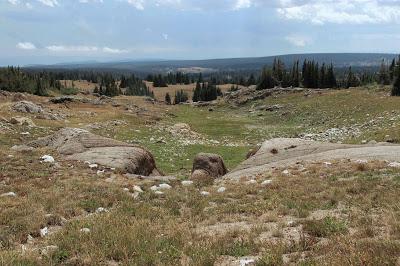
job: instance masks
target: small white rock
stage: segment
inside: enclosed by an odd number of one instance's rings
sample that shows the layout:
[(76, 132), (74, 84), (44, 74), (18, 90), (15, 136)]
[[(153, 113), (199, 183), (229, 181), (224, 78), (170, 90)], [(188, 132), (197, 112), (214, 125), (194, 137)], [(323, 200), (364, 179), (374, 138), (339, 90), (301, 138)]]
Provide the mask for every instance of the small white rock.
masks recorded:
[(105, 172), (105, 170), (98, 170), (96, 174), (100, 176), (104, 174)]
[(163, 195), (165, 193), (161, 191), (155, 191), (155, 194), (159, 195)]
[(226, 188), (225, 187), (222, 187), (218, 188), (217, 192), (220, 193), (222, 193), (226, 191)]
[(158, 185), (159, 189), (164, 190), (168, 190), (172, 188), (169, 184), (163, 183), (164, 184), (160, 184), (159, 187)]
[(245, 183), (250, 184), (257, 184), (257, 181), (253, 179), (249, 180)]
[(0, 195), (0, 197), (15, 197), (18, 195), (14, 192), (7, 192), (9, 193), (4, 193)]
[(136, 185), (134, 185), (133, 188), (133, 190), (139, 193), (143, 193), (143, 191), (141, 187)]
[(42, 237), (46, 237), (44, 236), (48, 235), (48, 229), (49, 228), (45, 227), (41, 229), (40, 230), (40, 236)]
[(108, 212), (108, 210), (102, 207), (100, 207), (96, 209), (96, 213), (101, 213)]
[(367, 160), (363, 160), (359, 159), (360, 160), (356, 160), (356, 163), (361, 164), (366, 164), (369, 162)]
[(203, 196), (209, 196), (210, 194), (210, 193), (206, 191), (202, 191), (199, 193)]
[(398, 162), (392, 162), (388, 164), (388, 167), (396, 168), (400, 168), (400, 163)]
[(151, 187), (150, 186), (150, 190), (154, 191), (158, 191), (159, 189), (159, 187), (155, 185)]
[(123, 191), (128, 192), (129, 192), (129, 188), (123, 188)]
[(290, 174), (289, 170), (285, 170), (281, 172), (283, 173), (281, 174), (286, 175), (290, 175)]
[(79, 230), (81, 231), (79, 232), (86, 233), (90, 233), (91, 230), (88, 228), (83, 228)]
[(272, 180), (268, 179), (270, 180), (266, 180), (261, 183), (262, 186), (267, 186), (271, 184), (272, 182)]
[(240, 259), (239, 263), (240, 265), (241, 266), (253, 265), (255, 262), (255, 260), (253, 259)]
[(54, 163), (55, 161), (54, 157), (53, 157), (49, 155), (45, 155), (41, 157), (42, 162), (47, 163)]
[(330, 162), (324, 162), (325, 167), (326, 166), (329, 166), (333, 164)]
[(22, 132), (21, 135), (26, 135), (24, 136), (29, 135), (31, 134), (28, 132)]
[(89, 164), (89, 168), (94, 169), (94, 168), (98, 168), (98, 165), (96, 164)]
[(193, 181), (185, 180), (181, 182), (182, 186), (187, 186), (185, 187), (189, 186), (192, 186), (194, 182)]

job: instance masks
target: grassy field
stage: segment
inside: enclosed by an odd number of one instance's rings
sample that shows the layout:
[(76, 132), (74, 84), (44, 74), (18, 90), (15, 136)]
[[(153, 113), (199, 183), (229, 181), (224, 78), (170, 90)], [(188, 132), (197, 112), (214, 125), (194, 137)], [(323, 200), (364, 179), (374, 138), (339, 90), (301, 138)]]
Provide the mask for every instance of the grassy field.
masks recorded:
[[(290, 168), (290, 175), (281, 174), (284, 169), (275, 169), (257, 177), (256, 182), (225, 183), (226, 192), (217, 194), (218, 185), (183, 187), (178, 180), (171, 183), (173, 188), (162, 195), (156, 195), (149, 189), (155, 182), (128, 178), (117, 171), (100, 176), (84, 164), (67, 161), (53, 151), (44, 149), (21, 153), (10, 150), (11, 146), (32, 140), (66, 126), (88, 128), (94, 132), (109, 137), (142, 145), (154, 153), (159, 169), (185, 180), (189, 176), (193, 158), (198, 152), (211, 152), (221, 154), (230, 170), (244, 160), (249, 149), (272, 137), (294, 137), (306, 134), (318, 135), (332, 128), (353, 128), (329, 141), (359, 144), (370, 140), (400, 142), (400, 98), (389, 97), (386, 88), (371, 87), (359, 89), (281, 94), (236, 107), (223, 103), (210, 107), (199, 108), (187, 105), (169, 106), (149, 103), (138, 97), (119, 97), (115, 99), (120, 105), (94, 105), (77, 103), (57, 106), (47, 103), (47, 99), (29, 96), (28, 100), (42, 103), (45, 108), (65, 114), (67, 120), (53, 121), (36, 119), (34, 115), (11, 113), (9, 98), (0, 98), (0, 116), (7, 119), (17, 115), (29, 116), (38, 127), (34, 128), (6, 124), (11, 129), (0, 132), (0, 193), (16, 192), (17, 197), (0, 197), (0, 265), (220, 265), (230, 259), (251, 256), (257, 258), (257, 265), (286, 265), (292, 263), (300, 265), (394, 265), (399, 262), (400, 242), (400, 212), (398, 204), (400, 189), (400, 171), (388, 168), (385, 162), (370, 162), (364, 165), (346, 161), (335, 161), (329, 166), (319, 162)], [(171, 133), (176, 123), (187, 123), (192, 131), (188, 136)], [(45, 154), (53, 154), (58, 165), (40, 163), (39, 158)], [(260, 106), (281, 104), (281, 109), (272, 112), (261, 110)], [(50, 230), (48, 236), (40, 237), (40, 230), (46, 227)], [(128, 112), (127, 105), (137, 105), (140, 111)], [(144, 192), (134, 197), (135, 185), (141, 187)], [(262, 180), (273, 180), (269, 186), (262, 186)], [(210, 196), (201, 196), (200, 191), (210, 192)], [(20, 135), (28, 130), (31, 135)], [(100, 207), (107, 211), (98, 212)]]

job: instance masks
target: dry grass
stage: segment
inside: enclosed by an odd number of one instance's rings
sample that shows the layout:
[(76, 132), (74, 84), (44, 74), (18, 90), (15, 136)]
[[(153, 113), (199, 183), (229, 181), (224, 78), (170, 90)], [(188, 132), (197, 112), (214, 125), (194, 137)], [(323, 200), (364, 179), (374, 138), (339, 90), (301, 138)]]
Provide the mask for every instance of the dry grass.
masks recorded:
[[(68, 114), (68, 121), (49, 121), (36, 119), (34, 115), (29, 115), (39, 127), (32, 129), (21, 126), (11, 126), (12, 131), (0, 134), (0, 194), (14, 191), (18, 197), (0, 197), (0, 265), (105, 265), (115, 263), (122, 265), (212, 265), (226, 257), (259, 256), (258, 265), (284, 265), (290, 263), (306, 265), (396, 265), (400, 250), (400, 212), (398, 202), (400, 190), (400, 169), (388, 169), (386, 162), (371, 162), (360, 164), (348, 161), (333, 161), (331, 166), (321, 163), (304, 164), (305, 170), (294, 166), (289, 169), (291, 175), (282, 175), (283, 169), (276, 169), (257, 177), (256, 184), (248, 183), (244, 180), (216, 185), (208, 184), (202, 186), (184, 187), (177, 181), (170, 184), (174, 187), (163, 195), (156, 195), (149, 188), (158, 182), (129, 179), (117, 172), (99, 176), (85, 164), (65, 161), (53, 151), (43, 149), (27, 153), (12, 152), (10, 147), (47, 134), (63, 126), (84, 126), (95, 123), (103, 124), (111, 120), (124, 120), (127, 124), (94, 130), (100, 134), (124, 140), (137, 140), (151, 149), (160, 163), (175, 164), (181, 159), (183, 168), (191, 165), (188, 154), (207, 149), (225, 152), (231, 167), (244, 158), (250, 145), (228, 149), (222, 144), (210, 148), (206, 145), (178, 146), (173, 136), (164, 135), (168, 144), (157, 144), (148, 140), (153, 128), (161, 123), (188, 122), (196, 132), (221, 141), (227, 134), (233, 142), (246, 138), (249, 143), (261, 138), (257, 133), (240, 126), (259, 124), (259, 119), (268, 120), (280, 114), (267, 114), (263, 119), (250, 115), (242, 109), (232, 110), (225, 107), (217, 107), (215, 112), (184, 106), (175, 106), (153, 105), (138, 97), (116, 97), (121, 106), (104, 105), (96, 106), (88, 104), (50, 105), (45, 98), (29, 97), (29, 100), (40, 101), (44, 106)], [(16, 114), (9, 110), (10, 99), (0, 99), (0, 116), (8, 118)], [(53, 154), (60, 165), (41, 164), (38, 158), (45, 154)], [(142, 113), (129, 113), (124, 107), (129, 104), (135, 104), (148, 110)], [(133, 185), (140, 185), (145, 192), (136, 198), (132, 197)], [(39, 230), (47, 226), (52, 234), (40, 238)], [(269, 186), (262, 186), (261, 182), (266, 179), (274, 180)], [(45, 247), (56, 245), (56, 250), (45, 252)], [(95, 213), (99, 207), (107, 208), (108, 212)], [(224, 193), (216, 192), (221, 185), (227, 187)], [(209, 191), (211, 196), (201, 196), (200, 191)], [(285, 101), (294, 96), (283, 95), (280, 100)], [(169, 169), (176, 174), (181, 165)], [(29, 136), (19, 135), (25, 131), (31, 131)], [(84, 228), (90, 228), (89, 234), (80, 231)], [(186, 152), (175, 156), (179, 149)], [(318, 118), (310, 114), (309, 121)], [(294, 129), (285, 124), (282, 128)]]

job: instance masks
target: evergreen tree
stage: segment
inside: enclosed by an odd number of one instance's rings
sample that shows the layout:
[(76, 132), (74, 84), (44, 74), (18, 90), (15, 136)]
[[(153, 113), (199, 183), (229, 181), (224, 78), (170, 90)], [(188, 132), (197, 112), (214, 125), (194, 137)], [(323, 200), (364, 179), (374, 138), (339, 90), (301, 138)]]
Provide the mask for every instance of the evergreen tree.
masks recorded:
[(256, 84), (256, 80), (253, 74), (251, 74), (248, 80), (246, 85), (248, 86), (255, 85)]
[(182, 90), (178, 91), (176, 91), (175, 94), (174, 104), (176, 104), (183, 103), (188, 101), (188, 97), (187, 93)]
[(391, 81), (388, 69), (384, 59), (383, 58), (381, 65), (381, 67), (379, 73), (379, 83), (382, 85), (389, 85)]
[(400, 96), (400, 63), (395, 67), (394, 74), (394, 81), (391, 94), (393, 96)]
[(39, 76), (36, 81), (36, 86), (34, 94), (40, 96), (46, 96), (48, 95), (44, 83)]
[(349, 67), (349, 70), (347, 75), (345, 87), (348, 88), (352, 87), (356, 87), (360, 86), (360, 81), (356, 75), (352, 72), (352, 67)]
[(168, 92), (167, 92), (165, 96), (165, 100), (166, 104), (171, 105), (171, 98)]
[(276, 83), (273, 77), (270, 69), (266, 68), (264, 68), (261, 75), (260, 81), (257, 87), (257, 90), (262, 90), (274, 88)]

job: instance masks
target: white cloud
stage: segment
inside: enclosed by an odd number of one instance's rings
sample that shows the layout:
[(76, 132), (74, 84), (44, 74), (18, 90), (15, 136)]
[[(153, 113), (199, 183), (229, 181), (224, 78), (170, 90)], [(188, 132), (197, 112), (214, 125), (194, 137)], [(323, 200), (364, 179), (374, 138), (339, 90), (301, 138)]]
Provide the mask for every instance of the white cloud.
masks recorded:
[(80, 3), (103, 3), (103, 0), (79, 0)]
[(19, 49), (26, 50), (35, 50), (36, 48), (36, 47), (33, 43), (29, 42), (20, 42), (15, 46)]
[(145, 0), (127, 0), (128, 3), (133, 6), (137, 9), (140, 10), (144, 10), (144, 6)]
[(8, 0), (9, 3), (13, 5), (15, 5), (19, 4), (19, 0)]
[(100, 52), (112, 54), (117, 54), (126, 53), (129, 51), (127, 50), (119, 49), (107, 47), (103, 47), (103, 48), (97, 46), (93, 46), (79, 45), (75, 46), (55, 45), (52, 45), (44, 47), (48, 50), (52, 52), (65, 53), (98, 53)]
[(168, 40), (169, 36), (168, 34), (164, 33), (163, 32), (162, 37), (166, 40)]
[(56, 45), (52, 45), (50, 46), (46, 46), (46, 49), (51, 51), (54, 52), (95, 52), (99, 50), (98, 47), (94, 46), (72, 46)]
[(116, 48), (103, 47), (102, 51), (106, 53), (117, 54), (125, 53), (129, 52), (127, 50), (115, 49)]
[(290, 35), (285, 38), (286, 40), (287, 41), (293, 45), (299, 47), (304, 47), (312, 42), (312, 40), (308, 37), (295, 34), (291, 35)]
[(377, 23), (383, 23), (400, 22), (400, 2), (395, 0), (323, 0), (319, 1), (313, 0), (308, 1), (294, 0), (292, 1), (288, 0), (282, 1), (280, 6), (277, 10), (279, 15), (284, 18), (290, 20), (308, 21), (315, 24), (320, 24), (331, 23), (342, 24), (349, 23), (354, 24)]
[(41, 3), (42, 3), (42, 4), (50, 7), (54, 7), (59, 5), (58, 0), (36, 0)]
[(252, 0), (237, 0), (235, 4), (233, 9), (237, 10), (245, 8), (250, 8), (252, 5)]

